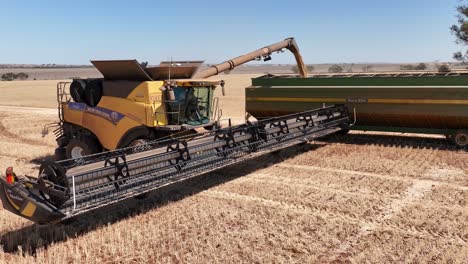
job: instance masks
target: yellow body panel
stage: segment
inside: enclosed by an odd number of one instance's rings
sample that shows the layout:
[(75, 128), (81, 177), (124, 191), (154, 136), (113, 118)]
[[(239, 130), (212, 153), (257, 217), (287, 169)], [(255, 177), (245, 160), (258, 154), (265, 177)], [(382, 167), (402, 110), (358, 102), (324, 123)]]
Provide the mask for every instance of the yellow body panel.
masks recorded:
[(160, 89), (165, 83), (161, 81), (150, 81), (139, 84), (126, 98), (103, 96), (96, 107), (89, 107), (81, 103), (64, 103), (63, 108), (64, 121), (78, 125), (87, 129), (94, 133), (104, 148), (111, 150), (116, 149), (119, 142), (126, 132), (133, 128), (140, 126), (153, 127), (167, 125), (167, 119), (165, 114), (165, 107), (163, 101), (163, 95)]
[(32, 217), (32, 216), (34, 213), (37, 207), (32, 203), (30, 202), (28, 202), (24, 209), (20, 212), (24, 215), (28, 217)]

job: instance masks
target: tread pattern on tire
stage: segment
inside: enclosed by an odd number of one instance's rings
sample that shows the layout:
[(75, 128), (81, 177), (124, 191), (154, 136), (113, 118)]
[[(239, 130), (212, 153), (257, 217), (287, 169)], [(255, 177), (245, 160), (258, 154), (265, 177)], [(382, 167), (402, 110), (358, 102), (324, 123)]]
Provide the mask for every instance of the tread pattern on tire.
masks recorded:
[(72, 158), (71, 154), (73, 147), (78, 146), (79, 146), (85, 151), (85, 155), (87, 155), (94, 154), (99, 152), (98, 141), (93, 138), (89, 136), (82, 136), (77, 138), (71, 139), (66, 149), (66, 158), (70, 159), (71, 158)]

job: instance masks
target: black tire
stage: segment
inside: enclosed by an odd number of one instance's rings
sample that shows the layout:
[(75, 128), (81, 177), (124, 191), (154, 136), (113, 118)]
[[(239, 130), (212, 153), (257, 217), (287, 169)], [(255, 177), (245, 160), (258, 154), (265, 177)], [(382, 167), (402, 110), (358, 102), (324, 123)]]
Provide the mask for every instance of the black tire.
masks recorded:
[(150, 192), (145, 192), (147, 193), (144, 193), (134, 196), (134, 199), (139, 200), (143, 200), (149, 197)]
[(59, 147), (55, 149), (55, 161), (59, 161), (64, 160), (67, 158), (66, 149), (65, 147)]
[(103, 91), (102, 84), (102, 80), (98, 79), (91, 79), (90, 81), (89, 79), (86, 88), (84, 92), (84, 101), (87, 105), (92, 107), (97, 106), (100, 101), (102, 97)]
[(130, 147), (136, 147), (146, 145), (149, 141), (150, 140), (142, 139), (137, 139), (133, 141), (127, 146)]
[(80, 102), (78, 103), (84, 102), (84, 96), (86, 88), (86, 81), (81, 79), (76, 79), (75, 81), (74, 79), (70, 86), (70, 92), (71, 96), (75, 102)]
[(457, 147), (464, 148), (468, 147), (468, 130), (460, 130), (456, 132), (455, 132), (453, 136), (451, 137), (452, 141)]
[(351, 131), (348, 129), (343, 129), (341, 130), (336, 132), (336, 134), (342, 136), (346, 135)]
[(60, 136), (62, 137), (57, 138), (57, 145), (60, 147), (66, 147), (68, 145), (69, 141), (68, 137), (64, 136)]
[(130, 146), (133, 142), (141, 139), (145, 140), (150, 141), (155, 139), (154, 131), (145, 126), (140, 126), (131, 129), (126, 132), (122, 137), (119, 142), (117, 146), (117, 148), (125, 148)]
[(89, 155), (94, 154), (99, 152), (99, 146), (98, 141), (88, 136), (84, 136), (79, 138), (71, 139), (66, 149), (66, 158), (69, 159), (73, 158), (74, 159)]
[(148, 144), (149, 140), (145, 139), (137, 139), (130, 143), (127, 147), (132, 148), (129, 153), (135, 153), (151, 149), (151, 146), (146, 144)]

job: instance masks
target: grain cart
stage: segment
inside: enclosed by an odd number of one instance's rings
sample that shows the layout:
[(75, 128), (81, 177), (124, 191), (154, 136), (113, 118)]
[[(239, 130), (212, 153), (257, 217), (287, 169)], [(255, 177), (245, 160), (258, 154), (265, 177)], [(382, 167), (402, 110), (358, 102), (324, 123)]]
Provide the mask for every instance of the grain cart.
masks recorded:
[(420, 72), (347, 73), (335, 74), (327, 73), (310, 75), (306, 78), (298, 78), (293, 76), (267, 75), (252, 79), (252, 86), (246, 88), (246, 111), (252, 115), (260, 119), (311, 109), (330, 104), (344, 104), (349, 107), (350, 112), (356, 112), (356, 124), (351, 128), (356, 130), (437, 134), (445, 135), (455, 144), (460, 147), (468, 147), (468, 71), (434, 72)]

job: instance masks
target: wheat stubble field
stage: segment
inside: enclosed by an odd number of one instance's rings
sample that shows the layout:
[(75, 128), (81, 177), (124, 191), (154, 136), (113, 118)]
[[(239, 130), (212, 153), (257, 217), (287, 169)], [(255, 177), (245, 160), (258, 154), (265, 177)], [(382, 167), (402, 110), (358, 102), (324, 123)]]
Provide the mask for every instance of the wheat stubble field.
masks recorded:
[[(202, 176), (154, 193), (144, 201), (130, 200), (123, 204), (92, 213), (70, 222), (47, 227), (39, 226), (0, 209), (0, 262), (23, 263), (142, 263), (187, 263), (240, 263), (348, 263), (372, 262), (377, 263), (401, 262), (422, 263), (468, 263), (468, 153), (451, 147), (439, 138), (423, 138), (412, 136), (352, 133), (347, 136), (314, 142), (280, 151), (218, 172)], [(41, 138), (41, 131), (44, 124), (56, 121), (55, 98), (55, 81), (33, 82), (0, 82), (0, 135), (0, 170), (13, 165), (17, 173), (36, 175), (39, 161), (53, 153), (55, 141), (52, 135)], [(241, 120), (243, 115), (243, 88), (249, 84), (250, 75), (223, 76), (227, 83), (227, 97), (221, 99), (225, 115)], [(16, 89), (21, 89), (21, 95), (18, 99)]]

